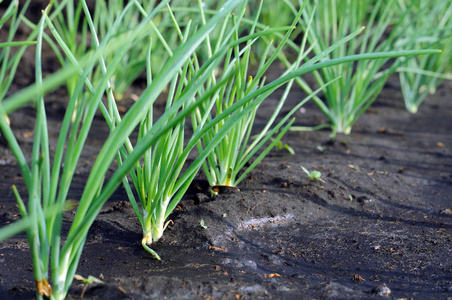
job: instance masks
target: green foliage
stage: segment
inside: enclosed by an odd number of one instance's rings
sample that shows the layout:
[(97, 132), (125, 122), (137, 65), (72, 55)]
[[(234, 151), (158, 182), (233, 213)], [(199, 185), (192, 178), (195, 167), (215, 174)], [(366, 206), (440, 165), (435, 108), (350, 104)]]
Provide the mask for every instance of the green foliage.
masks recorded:
[(395, 16), (398, 17), (397, 11), (403, 11), (410, 10), (410, 14), (404, 19), (405, 37), (400, 43), (408, 46), (413, 49), (437, 48), (441, 50), (441, 53), (425, 56), (418, 56), (408, 60), (404, 66), (397, 69), (406, 107), (409, 112), (416, 113), (420, 105), (428, 94), (433, 94), (441, 82), (445, 79), (452, 80), (452, 7), (449, 1), (414, 1), (398, 0), (399, 4), (395, 10)]

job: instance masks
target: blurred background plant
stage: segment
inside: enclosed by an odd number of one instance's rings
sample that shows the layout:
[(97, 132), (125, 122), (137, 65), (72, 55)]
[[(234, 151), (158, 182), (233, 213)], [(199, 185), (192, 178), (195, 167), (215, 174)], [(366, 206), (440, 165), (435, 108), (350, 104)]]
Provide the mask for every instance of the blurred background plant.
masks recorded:
[[(257, 19), (258, 23), (254, 25), (261, 30), (268, 28), (274, 28), (292, 25), (297, 12), (300, 10), (302, 3), (297, 0), (265, 1), (261, 5), (261, 1), (257, 0), (248, 1), (248, 7), (243, 22), (245, 23), (252, 24)], [(269, 42), (273, 40), (277, 41), (281, 40), (281, 34), (271, 34), (266, 36), (253, 44), (250, 61), (253, 64), (258, 63), (259, 59), (263, 54)], [(297, 26), (292, 29), (291, 35), (288, 41), (289, 43), (296, 39), (300, 35), (302, 28)]]
[[(0, 43), (0, 101), (6, 96), (10, 88), (16, 73), (16, 71), (27, 46), (37, 44), (33, 39), (36, 38), (36, 32), (32, 33), (25, 41), (16, 41), (16, 35), (17, 31), (24, 15), (27, 10), (31, 0), (25, 1), (20, 10), (19, 9), (19, 0), (11, 1), (0, 18), (0, 30), (7, 33), (6, 40), (1, 42)], [(12, 47), (16, 48), (14, 52)]]
[[(99, 39), (103, 39), (108, 32), (113, 38), (122, 39), (128, 36), (142, 20), (159, 6), (158, 12), (148, 25), (149, 36), (152, 40), (151, 47), (152, 54), (153, 75), (157, 75), (178, 45), (179, 38), (173, 24), (175, 19), (182, 28), (192, 22), (195, 27), (205, 23), (205, 17), (202, 13), (204, 7), (209, 7), (209, 17), (215, 14), (221, 6), (221, 2), (213, 0), (207, 1), (194, 0), (190, 1), (173, 0), (169, 8), (168, 0), (166, 7), (160, 7), (161, 1), (151, 0), (134, 0), (129, 2), (121, 1), (95, 1), (89, 9), (92, 16), (92, 25)], [(75, 58), (79, 59), (82, 54), (93, 48), (91, 31), (85, 15), (85, 8), (89, 8), (86, 1), (66, 0), (54, 0), (54, 9), (49, 17), (65, 43)], [(143, 40), (132, 46), (130, 50), (123, 58), (121, 70), (117, 70), (110, 80), (111, 86), (116, 100), (121, 100), (128, 87), (138, 78), (144, 74), (146, 63), (146, 58), (149, 41)], [(68, 63), (57, 46), (47, 39), (51, 45), (60, 61), (61, 65)], [(93, 83), (101, 76), (102, 72), (98, 67), (91, 75)], [(115, 27), (115, 32), (111, 32), (111, 28), (121, 15), (121, 24)], [(68, 90), (73, 88), (76, 77), (68, 81)], [(104, 59), (106, 64), (114, 59), (114, 52)], [(132, 2), (134, 4), (126, 10), (123, 9)], [(28, 24), (33, 27), (30, 21)]]
[[(393, 24), (393, 8), (396, 4), (395, 0), (365, 0), (361, 1), (347, 0), (317, 0), (307, 2), (300, 24), (305, 30), (314, 55), (320, 54), (334, 42), (365, 26), (363, 33), (350, 40), (350, 42), (338, 47), (323, 60), (358, 54), (381, 53), (392, 54), (383, 59), (375, 59), (343, 64), (313, 72), (317, 84), (322, 85), (336, 77), (341, 76), (339, 80), (325, 88), (323, 92), (323, 97), (313, 97), (314, 101), (329, 120), (329, 126), (332, 132), (330, 137), (335, 138), (337, 133), (349, 134), (353, 125), (358, 118), (375, 100), (383, 88), (388, 77), (409, 59), (392, 59), (399, 57), (416, 55), (421, 53), (402, 51), (402, 45), (397, 43), (405, 36), (405, 20), (410, 11), (406, 9)], [(298, 84), (308, 93), (313, 92), (307, 83), (300, 80)], [(293, 130), (305, 130), (293, 126)], [(408, 44), (403, 49), (411, 49)], [(312, 19), (312, 23), (307, 22)]]
[[(160, 2), (152, 1), (131, 1), (127, 3), (123, 1), (96, 1), (89, 11), (86, 1), (64, 0), (54, 0), (54, 8), (49, 18), (73, 56), (77, 60), (88, 51), (97, 47), (92, 40), (92, 30), (94, 30), (99, 39), (104, 39), (108, 35), (119, 40), (127, 37), (143, 19), (144, 9), (140, 2), (145, 2), (148, 11), (155, 11)], [(122, 99), (124, 93), (127, 88), (144, 70), (148, 40), (140, 40), (133, 45), (128, 53), (124, 55), (121, 68), (115, 72), (110, 81), (111, 87), (117, 100)], [(163, 13), (149, 21), (148, 29), (151, 37), (161, 38), (161, 34), (157, 28), (163, 17), (168, 15)], [(63, 55), (60, 48), (53, 44), (51, 40), (46, 39), (53, 48), (62, 66), (70, 63)], [(160, 50), (154, 50), (160, 55), (160, 59), (155, 61), (162, 66), (168, 60), (168, 53), (160, 46)], [(96, 83), (102, 76), (101, 68), (95, 68), (90, 76), (92, 82)], [(68, 81), (67, 85), (70, 94), (77, 80), (76, 76)], [(91, 30), (85, 16), (88, 11), (93, 12)], [(114, 60), (114, 52), (104, 59), (106, 64)], [(161, 6), (158, 9), (159, 13), (165, 9)], [(110, 31), (114, 23), (115, 32)], [(115, 24), (118, 20), (122, 20), (120, 24)], [(131, 3), (135, 5), (125, 5)]]
[(418, 56), (407, 60), (405, 65), (396, 69), (399, 72), (400, 84), (403, 94), (405, 105), (408, 111), (412, 113), (417, 113), (420, 105), (428, 94), (434, 94), (437, 88), (444, 79), (452, 80), (452, 6), (450, 1), (416, 1), (398, 0), (398, 6), (395, 6), (394, 13), (397, 20), (401, 12), (409, 10), (409, 15), (405, 18), (403, 23), (405, 30), (404, 34), (405, 38), (400, 40), (399, 44), (415, 49), (436, 48), (443, 52), (437, 54), (426, 56)]

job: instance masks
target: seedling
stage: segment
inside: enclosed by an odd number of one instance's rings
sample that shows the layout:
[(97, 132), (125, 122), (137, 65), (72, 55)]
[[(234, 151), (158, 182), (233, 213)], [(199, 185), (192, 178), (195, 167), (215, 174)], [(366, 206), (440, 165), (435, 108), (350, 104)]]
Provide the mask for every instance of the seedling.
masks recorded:
[[(275, 146), (278, 151), (287, 150), (290, 154), (295, 155), (295, 152), (292, 147), (291, 147), (287, 144), (283, 143), (282, 141), (278, 141)], [(271, 140), (272, 141), (274, 141), (273, 137)]]
[(205, 229), (209, 228), (205, 225), (205, 224), (203, 219), (201, 219), (200, 224), (201, 227)]
[(321, 172), (315, 170), (311, 172), (304, 167), (302, 166), (300, 166), (302, 170), (306, 173), (311, 181), (313, 181), (317, 180), (322, 182), (326, 182), (322, 179), (321, 178)]
[(83, 285), (83, 287), (80, 298), (83, 299), (84, 295), (89, 284), (94, 284), (92, 283), (99, 284), (105, 284), (103, 281), (93, 276), (88, 276), (88, 278), (84, 278), (83, 276), (76, 274), (74, 275), (74, 279), (81, 281), (82, 281)]

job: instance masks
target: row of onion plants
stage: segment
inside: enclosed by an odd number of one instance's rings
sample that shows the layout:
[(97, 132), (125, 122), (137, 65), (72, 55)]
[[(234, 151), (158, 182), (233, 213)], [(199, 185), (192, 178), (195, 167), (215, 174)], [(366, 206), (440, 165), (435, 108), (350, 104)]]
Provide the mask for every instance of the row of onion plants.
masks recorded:
[[(359, 65), (365, 61), (375, 71), (369, 80), (374, 80), (381, 63), (395, 57), (435, 53), (435, 50), (391, 51), (384, 47), (378, 48), (372, 36), (381, 37), (387, 26), (384, 17), (374, 29), (374, 20), (388, 13), (380, 1), (378, 7), (367, 22), (376, 32), (359, 35), (363, 28), (349, 30), (365, 19), (362, 6), (350, 6), (346, 21), (320, 24), (311, 1), (300, 0), (298, 9), (289, 1), (283, 1), (294, 13), (290, 26), (268, 28), (261, 22), (265, 1), (258, 1), (255, 13), (247, 14), (248, 1), (238, 0), (198, 2), (187, 9), (182, 2), (133, 0), (124, 5), (97, 0), (93, 11), (85, 1), (55, 0), (45, 10), (38, 24), (30, 22), (13, 4), (5, 18), (24, 22), (31, 30), (29, 40), (13, 45), (13, 31), (9, 43), (1, 45), (3, 50), (20, 45), (21, 52), (4, 67), (14, 71), (26, 46), (36, 42), (36, 65), (35, 84), (5, 98), (0, 103), (0, 128), (18, 162), (28, 193), (28, 201), (24, 200), (15, 187), (14, 192), (22, 216), (21, 220), (0, 229), (0, 241), (25, 230), (29, 241), (37, 290), (37, 298), (64, 299), (73, 280), (89, 229), (103, 205), (120, 185), (124, 187), (143, 230), (142, 246), (156, 258), (161, 258), (151, 247), (163, 234), (170, 214), (175, 208), (200, 169), (204, 171), (214, 192), (221, 186), (236, 186), (277, 144), (293, 123), (292, 115), (311, 97), (337, 122), (332, 132), (347, 131), (351, 124), (341, 119), (334, 111), (343, 111), (351, 104), (332, 105), (328, 110), (317, 95), (323, 88), (325, 94), (340, 94), (337, 88), (330, 90), (339, 82), (344, 86), (348, 80), (356, 81), (350, 74), (353, 69), (366, 69), (367, 65)], [(100, 109), (110, 132), (93, 165), (68, 232), (63, 229), (64, 212), (77, 166), (95, 115)], [(29, 162), (15, 137), (7, 116), (30, 102), (36, 110), (36, 118), (33, 148)], [(45, 102), (47, 93), (63, 85), (67, 85), (68, 101), (55, 152), (51, 153)], [(146, 71), (146, 88), (124, 115), (119, 114), (118, 101), (141, 69)], [(274, 91), (282, 87), (284, 91), (274, 113), (262, 130), (256, 133), (252, 128), (258, 108)], [(43, 79), (42, 71), (42, 46), (45, 41), (52, 47), (63, 68)], [(306, 98), (284, 115), (279, 115), (295, 80), (309, 92)], [(287, 71), (271, 82), (267, 82), (265, 75), (273, 63), (281, 60), (287, 67)], [(319, 90), (308, 89), (301, 76), (313, 72), (319, 80)], [(165, 110), (160, 117), (155, 118), (154, 109), (157, 98), (166, 96)], [(299, 45), (291, 41), (297, 24), (306, 32)], [(333, 27), (333, 35), (321, 39), (330, 24), (340, 24), (339, 28)], [(284, 55), (287, 46), (296, 53), (292, 61)], [(115, 160), (118, 165), (112, 177), (105, 176)], [(368, 89), (369, 82), (360, 81), (359, 90)], [(132, 144), (130, 136), (135, 130), (139, 138)], [(379, 89), (384, 80), (377, 80), (373, 92)], [(192, 134), (187, 133), (186, 125), (192, 125)], [(359, 111), (369, 104), (356, 104)], [(340, 73), (328, 72), (333, 68), (340, 68)], [(373, 47), (357, 46), (363, 41)], [(386, 78), (388, 72), (383, 72), (379, 78)], [(192, 162), (188, 158), (192, 153), (196, 157)], [(198, 22), (189, 21), (195, 15)]]

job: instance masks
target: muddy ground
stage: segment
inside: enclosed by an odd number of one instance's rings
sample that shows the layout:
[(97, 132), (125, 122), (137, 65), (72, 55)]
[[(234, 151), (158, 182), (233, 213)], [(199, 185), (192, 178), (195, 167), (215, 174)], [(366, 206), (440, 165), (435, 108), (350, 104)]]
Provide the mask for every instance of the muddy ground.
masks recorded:
[[(110, 199), (93, 225), (88, 237), (77, 273), (86, 277), (90, 275), (101, 278), (106, 285), (89, 285), (83, 298), (92, 299), (359, 299), (377, 298), (452, 299), (452, 82), (444, 82), (435, 94), (428, 97), (416, 115), (405, 111), (397, 77), (392, 77), (375, 103), (358, 121), (349, 136), (340, 135), (332, 142), (328, 131), (288, 133), (283, 139), (297, 152), (294, 156), (286, 151), (274, 151), (239, 185), (240, 191), (211, 196), (202, 174), (197, 177), (180, 206), (170, 217), (171, 223), (162, 239), (153, 248), (162, 256), (162, 261), (157, 261), (141, 247), (141, 229), (123, 189), (119, 189)], [(29, 248), (25, 233), (0, 243), (0, 299), (32, 299), (35, 289)], [(19, 214), (11, 187), (15, 183), (26, 198), (22, 177), (13, 157), (5, 142), (0, 140), (0, 227), (18, 219)], [(87, 175), (108, 131), (99, 113), (80, 163), (69, 197), (76, 200), (80, 198)], [(34, 110), (29, 106), (11, 115), (11, 122), (18, 140), (25, 149), (30, 149), (33, 138)], [(64, 111), (64, 89), (55, 92), (46, 99), (51, 140), (55, 142)], [(312, 126), (324, 123), (326, 119), (311, 102), (296, 114), (296, 125)], [(260, 107), (255, 129), (261, 128), (278, 101), (273, 95)], [(33, 81), (33, 69), (21, 68), (12, 92)], [(299, 166), (320, 171), (325, 182), (311, 181)], [(286, 106), (286, 112), (305, 96), (295, 88)], [(68, 299), (80, 299), (82, 284), (74, 280)], [(65, 216), (66, 227), (75, 211), (68, 211)], [(23, 60), (32, 64), (33, 55), (32, 51)], [(130, 90), (128, 96), (137, 91)], [(206, 228), (200, 225), (202, 219)]]

